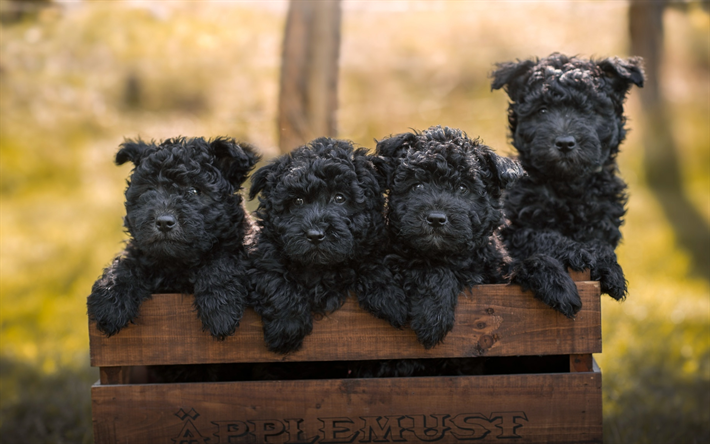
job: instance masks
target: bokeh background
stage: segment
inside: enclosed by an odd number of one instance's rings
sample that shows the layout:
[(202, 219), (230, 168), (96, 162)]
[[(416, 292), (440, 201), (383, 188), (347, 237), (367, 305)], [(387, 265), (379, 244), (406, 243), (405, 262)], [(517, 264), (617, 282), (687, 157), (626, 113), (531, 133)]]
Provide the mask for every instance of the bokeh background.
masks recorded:
[[(282, 40), (288, 5), (286, 1), (247, 2), (125, 1), (7, 2), (0, 0), (0, 441), (24, 443), (92, 443), (89, 387), (99, 376), (89, 365), (85, 300), (93, 282), (122, 246), (123, 191), (130, 166), (115, 167), (113, 157), (124, 137), (232, 136), (258, 145), (265, 159), (278, 155), (277, 113)], [(710, 443), (710, 284), (698, 250), (707, 249), (707, 229), (710, 218), (710, 22), (707, 2), (672, 2), (663, 10), (662, 58), (658, 75), (670, 140), (667, 147), (678, 162), (681, 186), (670, 194), (670, 202), (687, 201), (699, 218), (706, 235), (683, 242), (684, 230), (669, 213), (668, 196), (648, 184), (644, 136), (655, 130), (645, 117), (639, 89), (632, 89), (627, 104), (630, 132), (619, 157), (621, 174), (631, 187), (628, 213), (618, 254), (630, 284), (629, 298), (621, 304), (603, 296), (603, 353), (595, 356), (603, 371), (604, 437), (608, 443)], [(337, 135), (372, 149), (374, 138), (437, 124), (459, 127), (504, 154), (513, 154), (507, 139), (507, 96), (501, 91), (491, 92), (489, 77), (495, 63), (559, 52), (589, 56), (630, 56), (629, 1), (344, 1), (342, 14)]]

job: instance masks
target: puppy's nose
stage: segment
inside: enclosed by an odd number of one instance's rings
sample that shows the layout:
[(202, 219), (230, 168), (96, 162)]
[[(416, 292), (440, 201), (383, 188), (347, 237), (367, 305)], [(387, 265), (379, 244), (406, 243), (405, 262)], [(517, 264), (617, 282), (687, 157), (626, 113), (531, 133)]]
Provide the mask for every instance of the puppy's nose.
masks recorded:
[(156, 218), (156, 224), (159, 230), (163, 232), (167, 232), (173, 229), (176, 224), (176, 219), (171, 215), (162, 215)]
[(326, 238), (324, 231), (319, 229), (309, 229), (306, 234), (307, 237), (310, 243), (318, 244)]
[(566, 153), (572, 150), (576, 147), (576, 139), (572, 136), (560, 136), (555, 139), (555, 145), (561, 152)]
[(447, 217), (445, 213), (441, 212), (431, 212), (427, 217), (428, 224), (434, 227), (444, 226), (447, 222)]

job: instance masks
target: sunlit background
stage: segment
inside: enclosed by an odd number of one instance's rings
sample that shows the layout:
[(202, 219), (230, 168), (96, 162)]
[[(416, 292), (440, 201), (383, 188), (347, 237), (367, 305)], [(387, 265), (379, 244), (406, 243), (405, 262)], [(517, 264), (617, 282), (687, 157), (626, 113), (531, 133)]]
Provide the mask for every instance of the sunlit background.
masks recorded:
[[(0, 278), (0, 441), (23, 443), (91, 443), (90, 386), (99, 376), (89, 365), (85, 301), (94, 280), (122, 247), (123, 190), (130, 166), (115, 167), (113, 157), (124, 136), (158, 140), (174, 136), (232, 136), (259, 146), (266, 160), (278, 154), (277, 112), (282, 41), (288, 3), (284, 1), (232, 2), (146, 1), (0, 2)], [(630, 56), (628, 2), (622, 1), (344, 1), (339, 81), (338, 136), (372, 149), (374, 138), (437, 124), (459, 127), (504, 154), (513, 154), (507, 139), (506, 94), (491, 90), (488, 76), (495, 63), (559, 52), (589, 56)], [(667, 209), (647, 182), (644, 166), (644, 121), (639, 89), (632, 88), (627, 104), (630, 132), (619, 157), (621, 174), (631, 189), (619, 258), (631, 285), (627, 302), (619, 303), (603, 296), (603, 353), (595, 356), (603, 372), (604, 434), (606, 443), (710, 443), (710, 270), (698, 270), (692, 248), (678, 242), (682, 228), (667, 217)], [(699, 215), (706, 231), (710, 217), (710, 19), (704, 2), (673, 2), (664, 11), (663, 63), (658, 74), (673, 141), (682, 176), (681, 194)]]

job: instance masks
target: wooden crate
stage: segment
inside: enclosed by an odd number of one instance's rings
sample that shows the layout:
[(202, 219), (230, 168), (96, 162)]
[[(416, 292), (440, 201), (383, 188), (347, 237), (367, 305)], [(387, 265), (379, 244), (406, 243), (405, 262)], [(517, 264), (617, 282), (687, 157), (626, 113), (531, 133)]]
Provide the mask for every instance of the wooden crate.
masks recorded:
[[(598, 282), (589, 281), (588, 275), (574, 274), (584, 306), (574, 321), (563, 317), (515, 286), (482, 285), (461, 294), (454, 329), (440, 346), (425, 351), (411, 330), (397, 330), (361, 310), (352, 298), (338, 311), (316, 322), (301, 351), (283, 357), (266, 351), (259, 317), (252, 310), (246, 313), (236, 334), (221, 343), (202, 331), (188, 295), (157, 295), (143, 304), (137, 322), (108, 339), (90, 325), (91, 364), (100, 368), (101, 379), (91, 388), (95, 443), (210, 443), (305, 443), (428, 442), (449, 443), (473, 441), (486, 442), (547, 443), (602, 442), (601, 374), (591, 355), (601, 352), (600, 290)], [(566, 355), (570, 366), (559, 373), (530, 373), (437, 377), (361, 379), (320, 379), (277, 381), (245, 381), (166, 384), (136, 383), (130, 379), (139, 366), (154, 365), (299, 361), (331, 361), (408, 358), (537, 356)]]

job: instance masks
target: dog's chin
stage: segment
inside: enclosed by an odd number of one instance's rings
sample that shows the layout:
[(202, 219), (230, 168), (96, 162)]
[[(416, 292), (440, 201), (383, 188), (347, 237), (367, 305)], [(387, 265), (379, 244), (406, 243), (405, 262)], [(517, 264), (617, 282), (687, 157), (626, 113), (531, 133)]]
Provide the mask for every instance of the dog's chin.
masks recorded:
[(316, 248), (310, 251), (295, 255), (290, 255), (290, 258), (295, 262), (305, 266), (313, 265), (316, 266), (321, 266), (336, 265), (346, 261), (349, 256), (345, 253), (340, 253), (329, 251), (322, 249)]
[(531, 168), (527, 171), (538, 171), (539, 174), (553, 180), (561, 180), (574, 182), (587, 177), (595, 172), (599, 171), (599, 164), (579, 157), (571, 156), (558, 156), (554, 157), (550, 157), (534, 159), (532, 161), (533, 168)]
[(316, 245), (304, 242), (300, 242), (293, 245), (288, 245), (284, 252), (293, 262), (306, 266), (311, 265), (321, 266), (328, 265), (333, 265), (345, 262), (352, 256), (353, 250), (353, 245), (346, 243), (340, 243), (326, 242)]
[(600, 169), (597, 165), (584, 162), (573, 161), (566, 159), (562, 159), (556, 163), (555, 167), (550, 169), (556, 177), (574, 182), (589, 176)]
[(199, 242), (195, 242), (177, 235), (173, 234), (168, 235), (160, 233), (144, 237), (138, 240), (142, 250), (149, 256), (162, 260), (184, 261), (186, 259), (192, 259), (199, 255), (203, 249)]
[(161, 240), (147, 245), (143, 248), (147, 255), (163, 260), (174, 260), (181, 261), (187, 258), (194, 257), (196, 253), (195, 249), (189, 245), (184, 243), (172, 240)]
[(460, 241), (452, 236), (443, 235), (439, 233), (426, 233), (415, 237), (409, 242), (410, 246), (420, 253), (424, 254), (431, 253), (441, 254), (445, 253), (450, 254), (458, 253), (464, 247)]

